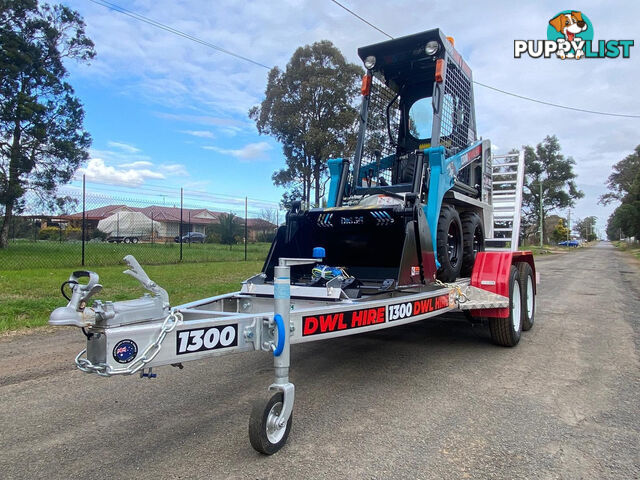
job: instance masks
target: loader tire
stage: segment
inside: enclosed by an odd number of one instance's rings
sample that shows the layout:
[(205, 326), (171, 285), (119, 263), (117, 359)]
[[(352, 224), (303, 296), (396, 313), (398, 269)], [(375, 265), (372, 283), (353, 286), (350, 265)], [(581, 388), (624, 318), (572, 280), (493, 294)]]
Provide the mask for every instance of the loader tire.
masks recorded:
[(517, 264), (520, 277), (520, 281), (522, 296), (522, 307), (523, 311), (522, 322), (522, 331), (528, 331), (533, 327), (535, 319), (535, 280), (533, 276), (533, 271), (528, 262), (521, 262)]
[(440, 263), (440, 267), (437, 273), (437, 278), (444, 282), (451, 282), (456, 280), (460, 275), (462, 266), (463, 244), (462, 227), (459, 214), (452, 205), (443, 204), (440, 213), (437, 230), (437, 257)]
[(506, 318), (489, 318), (490, 334), (493, 342), (499, 345), (507, 347), (512, 347), (518, 344), (522, 330), (522, 298), (520, 284), (520, 275), (518, 269), (512, 264), (509, 279), (509, 316)]
[(477, 253), (484, 250), (484, 232), (482, 219), (479, 215), (473, 212), (466, 212), (461, 215), (461, 220), (463, 236), (463, 251), (461, 275), (465, 277), (471, 276)]

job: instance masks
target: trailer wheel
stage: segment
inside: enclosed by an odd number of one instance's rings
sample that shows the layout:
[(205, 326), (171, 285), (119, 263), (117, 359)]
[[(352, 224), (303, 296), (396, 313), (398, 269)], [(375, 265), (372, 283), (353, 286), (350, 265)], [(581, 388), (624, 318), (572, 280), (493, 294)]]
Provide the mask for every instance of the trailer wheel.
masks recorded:
[(139, 241), (138, 237), (133, 237), (132, 236), (131, 241), (133, 244), (137, 244)]
[(520, 282), (522, 294), (522, 307), (523, 311), (522, 320), (522, 331), (529, 331), (533, 326), (535, 318), (535, 299), (534, 284), (533, 271), (528, 262), (521, 262), (517, 264), (520, 277)]
[(129, 237), (125, 237), (124, 239), (124, 243), (127, 244), (128, 244), (132, 241), (131, 240)]
[(285, 426), (278, 426), (279, 417), (284, 405), (284, 396), (282, 392), (277, 392), (267, 399), (262, 398), (254, 403), (250, 418), (249, 427), (249, 434), (250, 442), (253, 448), (260, 453), (267, 455), (272, 455), (281, 449), (286, 442), (291, 429), (293, 415), (290, 416)]
[(452, 205), (443, 204), (439, 216), (436, 241), (437, 243), (437, 253), (440, 266), (437, 273), (438, 279), (445, 282), (452, 282), (459, 277), (462, 265), (462, 228), (459, 215)]
[(489, 324), (491, 337), (494, 343), (503, 346), (512, 347), (518, 344), (522, 330), (522, 297), (520, 285), (520, 275), (518, 270), (515, 266), (511, 266), (509, 281), (509, 316), (506, 318), (490, 318)]
[(484, 232), (482, 219), (479, 215), (473, 212), (466, 212), (461, 215), (461, 220), (463, 236), (463, 253), (461, 275), (467, 277), (471, 275), (476, 257), (478, 252), (484, 251), (485, 247), (484, 242)]

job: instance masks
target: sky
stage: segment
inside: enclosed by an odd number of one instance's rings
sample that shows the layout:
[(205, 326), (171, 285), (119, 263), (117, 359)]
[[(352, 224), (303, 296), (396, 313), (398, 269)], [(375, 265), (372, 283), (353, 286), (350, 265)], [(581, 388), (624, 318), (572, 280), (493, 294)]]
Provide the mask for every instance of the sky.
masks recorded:
[[(80, 12), (86, 22), (88, 36), (94, 41), (97, 54), (90, 64), (69, 64), (70, 80), (86, 109), (85, 126), (94, 139), (90, 159), (81, 172), (105, 191), (177, 190), (206, 192), (239, 204), (236, 198), (249, 196), (258, 207), (277, 203), (283, 191), (272, 184), (271, 173), (285, 165), (281, 147), (274, 139), (259, 134), (246, 112), (263, 99), (268, 70), (139, 21), (86, 0), (70, 0), (63, 3)], [(341, 3), (395, 38), (437, 27), (455, 38), (455, 46), (470, 66), (476, 81), (519, 94), (576, 108), (639, 115), (640, 44), (631, 48), (630, 58), (573, 60), (514, 58), (514, 39), (546, 39), (548, 21), (562, 9), (577, 7), (591, 19), (595, 39), (637, 39), (640, 3), (631, 1), (611, 3), (584, 1), (577, 5), (546, 1), (516, 2), (507, 1), (459, 2), (347, 0)], [(112, 0), (122, 7), (265, 65), (283, 68), (297, 47), (325, 39), (331, 40), (351, 62), (360, 64), (357, 47), (383, 41), (388, 38), (329, 0), (212, 1), (196, 0)], [(601, 230), (614, 207), (597, 204), (612, 166), (640, 144), (640, 120), (589, 114), (550, 107), (518, 99), (476, 85), (474, 90), (478, 135), (491, 139), (497, 154), (526, 145), (536, 145), (548, 134), (557, 135), (565, 155), (575, 158), (578, 187), (586, 194), (571, 212), (572, 219), (595, 215)]]

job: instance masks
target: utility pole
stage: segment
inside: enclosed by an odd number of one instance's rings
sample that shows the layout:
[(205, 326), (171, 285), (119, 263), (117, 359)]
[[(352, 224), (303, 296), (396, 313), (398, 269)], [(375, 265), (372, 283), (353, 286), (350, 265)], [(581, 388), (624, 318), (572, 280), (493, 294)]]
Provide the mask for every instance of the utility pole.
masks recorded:
[(540, 200), (539, 198), (540, 204), (539, 210), (540, 224), (540, 246), (542, 249), (543, 245), (543, 236), (544, 232), (543, 227), (543, 188), (542, 183), (540, 179), (538, 179), (540, 193), (539, 191)]

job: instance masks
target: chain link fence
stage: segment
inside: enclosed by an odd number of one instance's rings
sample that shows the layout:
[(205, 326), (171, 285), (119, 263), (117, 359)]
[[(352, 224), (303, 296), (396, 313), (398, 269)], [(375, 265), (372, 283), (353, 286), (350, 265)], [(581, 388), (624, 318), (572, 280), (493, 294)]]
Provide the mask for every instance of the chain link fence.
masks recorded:
[(9, 248), (0, 249), (0, 270), (119, 265), (126, 254), (133, 254), (141, 264), (152, 265), (186, 262), (202, 262), (264, 260), (278, 225), (284, 222), (284, 213), (276, 202), (214, 194), (177, 188), (153, 187), (140, 188), (112, 187), (87, 182), (80, 187), (65, 186), (60, 191), (60, 198), (55, 206), (44, 206), (36, 193), (30, 192), (22, 199), (20, 212), (14, 215), (9, 224)]

